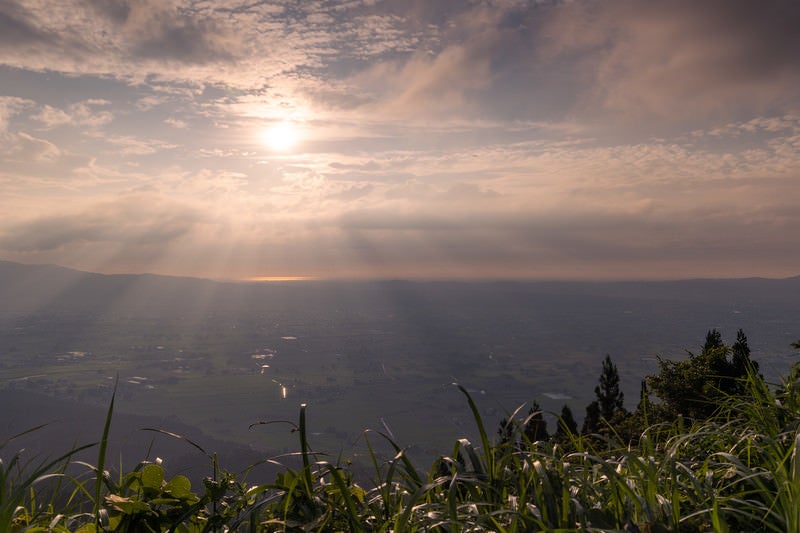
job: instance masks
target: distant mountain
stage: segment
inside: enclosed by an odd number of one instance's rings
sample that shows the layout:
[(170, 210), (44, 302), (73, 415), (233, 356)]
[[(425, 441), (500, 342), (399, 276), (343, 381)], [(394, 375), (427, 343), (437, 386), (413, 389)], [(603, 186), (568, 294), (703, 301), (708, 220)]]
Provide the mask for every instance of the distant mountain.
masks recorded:
[(106, 275), (80, 271), (53, 265), (27, 265), (0, 260), (0, 312), (13, 312), (17, 313), (57, 311), (84, 312), (92, 313), (106, 310), (111, 302), (133, 311), (146, 307), (152, 310), (166, 306), (173, 307), (214, 292), (222, 284), (207, 280), (146, 274), (140, 275)]
[(798, 302), (800, 291), (800, 276), (783, 279), (748, 278), (740, 279), (697, 279), (674, 281), (585, 282), (575, 281), (534, 282), (528, 281), (388, 281), (358, 282), (348, 281), (272, 283), (221, 282), (203, 279), (146, 274), (132, 275), (106, 275), (80, 271), (53, 265), (29, 265), (0, 260), (0, 312), (13, 313), (47, 312), (100, 313), (113, 309), (122, 313), (189, 314), (207, 308), (210, 301), (221, 312), (245, 312), (253, 307), (296, 306), (299, 300), (312, 305), (367, 299), (376, 292), (382, 295), (414, 294), (414, 298), (399, 296), (399, 300), (418, 303), (433, 299), (460, 305), (492, 305), (493, 300), (502, 305), (536, 296), (580, 297), (689, 302), (728, 301), (745, 303)]

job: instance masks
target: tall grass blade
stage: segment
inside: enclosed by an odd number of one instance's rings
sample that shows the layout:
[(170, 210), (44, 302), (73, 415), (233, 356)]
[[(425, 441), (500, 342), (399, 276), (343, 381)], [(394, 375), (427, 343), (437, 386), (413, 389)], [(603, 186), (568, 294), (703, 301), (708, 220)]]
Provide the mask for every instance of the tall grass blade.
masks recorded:
[(494, 486), (495, 478), (495, 464), (494, 455), (481, 417), (477, 407), (468, 391), (459, 384), (455, 384), (466, 397), (475, 422), (479, 432), (484, 458), (486, 462), (486, 471), (490, 485)]
[(330, 474), (333, 481), (343, 498), (347, 512), (348, 520), (350, 524), (350, 531), (357, 532), (363, 532), (364, 530), (360, 521), (356, 503), (350, 491), (350, 487), (338, 468), (333, 465), (327, 464), (327, 469)]
[(300, 405), (299, 425), (298, 429), (301, 448), (301, 454), (303, 465), (303, 478), (307, 495), (312, 498), (313, 484), (310, 462), (310, 451), (307, 438), (306, 415), (306, 409), (307, 405), (305, 403)]
[(151, 428), (147, 427), (145, 428), (141, 428), (142, 431), (146, 431), (153, 432), (165, 435), (179, 440), (183, 440), (198, 450), (211, 460), (211, 456), (204, 448), (194, 441), (182, 435), (178, 434), (158, 428)]
[(115, 380), (111, 398), (106, 416), (98, 454), (95, 494), (95, 499), (93, 513), (95, 517), (95, 524), (98, 529), (101, 524), (101, 519), (100, 512), (102, 505), (102, 498), (103, 486), (105, 475), (105, 463), (108, 444), (108, 440), (113, 412), (119, 377), (118, 374)]

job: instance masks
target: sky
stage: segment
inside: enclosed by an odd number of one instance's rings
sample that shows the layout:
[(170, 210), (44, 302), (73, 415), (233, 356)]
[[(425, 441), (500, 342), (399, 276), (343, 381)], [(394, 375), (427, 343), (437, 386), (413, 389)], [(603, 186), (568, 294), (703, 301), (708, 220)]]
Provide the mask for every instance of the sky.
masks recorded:
[(103, 273), (153, 273), (229, 279), (314, 278), (670, 279), (699, 277), (800, 276), (800, 3), (795, 0), (493, 0), (358, 0), (334, 1), (244, 0), (3, 0), (0, 4), (0, 259), (30, 263), (50, 263)]

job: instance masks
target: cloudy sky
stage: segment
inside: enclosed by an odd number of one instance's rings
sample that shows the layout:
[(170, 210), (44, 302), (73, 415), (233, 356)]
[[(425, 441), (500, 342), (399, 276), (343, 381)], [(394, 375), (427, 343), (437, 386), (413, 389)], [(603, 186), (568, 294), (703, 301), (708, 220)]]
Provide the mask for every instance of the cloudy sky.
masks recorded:
[(148, 272), (221, 278), (281, 277), (528, 278), (609, 279), (755, 276), (780, 277), (800, 275), (800, 2), (793, 0), (528, 0), (305, 0), (2, 0), (0, 12), (0, 259), (32, 263), (52, 263), (99, 272)]

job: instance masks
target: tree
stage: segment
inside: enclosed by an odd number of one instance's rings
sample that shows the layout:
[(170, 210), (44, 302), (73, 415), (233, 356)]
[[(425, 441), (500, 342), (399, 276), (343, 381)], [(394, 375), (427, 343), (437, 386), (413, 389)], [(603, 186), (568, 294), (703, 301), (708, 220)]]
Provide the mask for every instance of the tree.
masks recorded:
[(708, 332), (701, 352), (697, 356), (689, 351), (689, 358), (682, 361), (670, 361), (659, 358), (659, 373), (646, 378), (647, 386), (660, 401), (661, 418), (671, 419), (677, 415), (681, 415), (696, 419), (704, 419), (709, 417), (732, 395), (741, 395), (745, 393), (743, 381), (750, 373), (756, 374), (758, 367), (757, 363), (751, 360), (747, 338), (741, 328), (737, 333), (737, 340), (731, 348), (723, 343), (721, 335), (715, 328)]
[(721, 334), (716, 328), (708, 331), (707, 334), (704, 345), (702, 349), (702, 353), (705, 354), (717, 349), (724, 347), (722, 339)]
[(645, 381), (643, 380), (640, 386), (639, 401), (634, 411), (630, 413), (624, 413), (624, 411), (618, 411), (618, 416), (613, 420), (613, 425), (615, 433), (622, 443), (626, 443), (629, 445), (636, 445), (639, 441), (644, 430), (652, 425), (652, 421), (656, 420), (658, 417), (653, 415), (656, 411), (649, 398), (650, 394)]
[[(549, 439), (549, 434), (547, 430), (547, 424), (540, 406), (535, 399), (526, 418), (521, 423), (512, 417), (507, 418), (503, 418), (500, 422), (497, 433), (499, 437), (498, 447), (511, 447), (514, 449), (520, 449), (530, 442), (544, 441)], [(518, 439), (518, 431), (522, 433)]]
[(569, 440), (573, 435), (577, 435), (578, 431), (577, 423), (570, 408), (567, 404), (563, 405), (558, 421), (558, 423), (555, 435), (559, 440)]
[(586, 435), (599, 432), (601, 419), (599, 402), (596, 400), (590, 403), (586, 408), (586, 412), (581, 430), (581, 434)]
[(499, 424), (498, 433), (500, 439), (499, 446), (509, 445), (514, 439), (514, 425), (513, 421), (506, 418), (503, 418)]
[(543, 416), (542, 410), (537, 401), (534, 401), (532, 406), (529, 411), (528, 416), (525, 421), (524, 430), (525, 437), (531, 442), (547, 440), (549, 436), (546, 426), (546, 422)]
[(581, 433), (586, 434), (604, 432), (605, 428), (603, 423), (610, 424), (614, 418), (618, 419), (625, 414), (624, 406), (624, 395), (620, 389), (620, 381), (616, 365), (614, 365), (608, 353), (603, 362), (598, 384), (595, 388), (596, 399), (587, 406)]
[(624, 395), (620, 389), (620, 381), (616, 365), (612, 363), (610, 356), (607, 354), (603, 362), (602, 372), (599, 379), (599, 384), (595, 389), (600, 415), (604, 420), (611, 421), (618, 411), (624, 411)]
[(642, 380), (640, 387), (640, 397), (639, 402), (637, 406), (636, 411), (642, 413), (646, 416), (646, 414), (651, 408), (649, 396), (649, 392), (646, 380)]
[[(731, 361), (734, 378), (744, 377), (751, 373), (754, 375), (758, 374), (759, 367), (758, 363), (752, 360), (750, 356), (751, 351), (749, 347), (747, 338), (742, 329), (737, 330), (737, 337), (736, 341), (731, 348)], [(744, 393), (743, 383), (739, 380), (737, 393)]]

